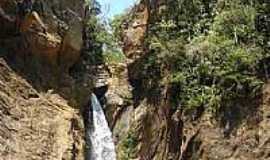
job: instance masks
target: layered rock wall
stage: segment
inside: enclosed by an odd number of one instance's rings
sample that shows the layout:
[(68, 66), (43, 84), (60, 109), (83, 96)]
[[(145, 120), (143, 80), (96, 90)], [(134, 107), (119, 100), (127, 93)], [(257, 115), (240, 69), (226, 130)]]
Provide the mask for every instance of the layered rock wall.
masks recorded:
[(38, 13), (38, 18), (46, 25), (47, 33), (43, 32), (40, 21), (36, 19), (36, 16), (27, 15), (23, 21), (28, 26), (19, 32), (16, 23), (16, 1), (2, 0), (0, 4), (0, 85), (0, 153), (0, 160), (34, 159), (37, 160), (84, 160), (84, 127), (82, 111), (89, 100), (88, 96), (91, 92), (91, 79), (87, 79), (82, 82), (71, 76), (69, 70), (80, 61), (82, 45), (82, 33), (84, 25), (84, 1), (48, 0), (42, 1), (45, 9), (44, 13)]
[[(121, 139), (118, 145), (118, 151), (119, 159), (158, 160), (180, 160), (195, 159), (224, 160), (228, 159), (243, 160), (251, 160), (255, 159), (262, 160), (269, 159), (270, 146), (269, 141), (268, 130), (270, 129), (266, 122), (269, 122), (268, 111), (269, 105), (267, 104), (268, 90), (268, 83), (266, 83), (262, 93), (263, 97), (258, 97), (247, 103), (245, 101), (239, 100), (233, 108), (226, 110), (227, 114), (220, 114), (218, 121), (213, 119), (209, 113), (201, 112), (199, 117), (191, 117), (182, 112), (182, 110), (174, 108), (169, 98), (173, 92), (172, 86), (153, 86), (154, 88), (161, 91), (154, 95), (157, 92), (150, 92), (146, 89), (156, 83), (148, 80), (147, 82), (148, 77), (142, 77), (142, 72), (144, 72), (144, 61), (148, 56), (148, 52), (144, 42), (145, 37), (147, 37), (149, 22), (155, 24), (154, 17), (157, 16), (161, 6), (163, 5), (163, 1), (142, 1), (134, 11), (134, 18), (123, 32), (124, 48), (124, 52), (129, 59), (128, 63), (129, 81), (132, 87), (134, 111), (130, 114), (132, 118), (129, 126), (128, 135)], [(224, 125), (230, 123), (230, 129)], [(142, 25), (134, 25), (135, 22)], [(149, 72), (148, 76), (152, 76)], [(227, 135), (228, 129), (230, 133)]]

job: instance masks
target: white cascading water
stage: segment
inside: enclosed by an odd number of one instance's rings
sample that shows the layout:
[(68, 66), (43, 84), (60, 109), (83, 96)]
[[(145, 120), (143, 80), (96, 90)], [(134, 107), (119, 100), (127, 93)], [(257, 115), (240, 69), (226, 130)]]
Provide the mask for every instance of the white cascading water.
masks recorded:
[(88, 113), (93, 115), (89, 117), (92, 117), (92, 127), (89, 128), (88, 134), (91, 146), (90, 159), (91, 160), (116, 160), (116, 156), (115, 147), (112, 136), (112, 133), (109, 127), (103, 110), (96, 96), (97, 95), (92, 94), (91, 98), (91, 102), (92, 112)]

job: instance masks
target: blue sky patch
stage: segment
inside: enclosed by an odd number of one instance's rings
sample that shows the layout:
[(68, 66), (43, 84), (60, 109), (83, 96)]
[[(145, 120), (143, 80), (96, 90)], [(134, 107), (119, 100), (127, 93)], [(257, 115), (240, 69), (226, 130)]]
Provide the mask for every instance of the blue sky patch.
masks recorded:
[(101, 4), (102, 8), (102, 15), (103, 15), (107, 18), (112, 18), (113, 16), (121, 13), (134, 4), (135, 4), (136, 0), (99, 0), (97, 1)]

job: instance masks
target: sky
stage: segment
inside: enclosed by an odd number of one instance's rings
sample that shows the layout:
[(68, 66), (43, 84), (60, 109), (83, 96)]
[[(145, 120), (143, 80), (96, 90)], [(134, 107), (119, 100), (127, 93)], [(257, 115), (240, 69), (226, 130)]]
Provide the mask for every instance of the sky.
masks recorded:
[(119, 14), (123, 12), (128, 8), (134, 4), (135, 4), (136, 0), (98, 0), (99, 4), (100, 3), (102, 7), (102, 11), (103, 13), (101, 14), (105, 15), (106, 18), (111, 18), (115, 15)]

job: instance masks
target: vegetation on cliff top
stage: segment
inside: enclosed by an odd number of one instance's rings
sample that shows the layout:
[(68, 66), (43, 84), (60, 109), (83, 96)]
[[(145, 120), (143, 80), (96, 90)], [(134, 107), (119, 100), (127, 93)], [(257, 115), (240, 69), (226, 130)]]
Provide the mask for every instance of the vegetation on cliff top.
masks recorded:
[(233, 101), (248, 98), (254, 98), (259, 95), (263, 82), (265, 76), (268, 76), (267, 58), (269, 57), (269, 37), (267, 32), (267, 17), (265, 16), (269, 14), (269, 3), (262, 1), (230, 0), (214, 1), (194, 0), (196, 1), (182, 0), (164, 2), (163, 6), (151, 17), (146, 45), (148, 48), (148, 56), (142, 60), (142, 72), (139, 79), (143, 79), (145, 86), (141, 87), (146, 89), (149, 97), (157, 95), (155, 94), (149, 94), (159, 92), (160, 87), (168, 85), (172, 87), (173, 93), (171, 99), (175, 107), (185, 110), (193, 110), (198, 108), (202, 108), (216, 114), (223, 107), (233, 104)]
[(87, 25), (89, 37), (90, 43), (87, 44), (91, 45), (89, 47), (89, 52), (87, 58), (92, 64), (98, 63), (102, 63), (104, 62), (108, 64), (114, 63), (118, 63), (123, 62), (125, 58), (123, 53), (119, 46), (118, 42), (119, 42), (113, 31), (115, 28), (113, 24), (107, 24), (107, 20), (103, 19), (99, 16), (101, 12), (101, 5), (96, 0), (92, 0), (87, 4), (90, 8), (91, 16), (86, 23)]
[[(261, 93), (261, 89), (265, 79), (268, 78), (269, 67), (268, 63), (269, 57), (269, 13), (270, 4), (264, 1), (246, 0), (217, 0), (213, 1), (209, 0), (171, 0), (163, 3), (156, 11), (152, 8), (145, 45), (147, 54), (140, 59), (136, 69), (141, 71), (136, 76), (136, 84), (135, 88), (141, 93), (137, 95), (146, 98), (156, 100), (164, 91), (166, 87), (170, 90), (170, 97), (171, 107), (182, 110), (186, 113), (192, 113), (192, 118), (199, 116), (197, 111), (207, 111), (216, 115), (227, 108), (233, 107), (240, 101), (258, 98)], [(96, 26), (96, 31), (95, 41), (106, 45), (106, 53), (102, 55), (106, 62), (111, 63), (120, 62), (124, 59), (121, 52), (118, 48), (121, 40), (122, 28), (129, 20), (129, 13), (116, 16), (111, 23), (111, 32), (108, 32), (105, 27)], [(124, 159), (130, 159), (136, 151), (136, 137), (131, 133), (124, 139), (123, 139), (120, 146)], [(89, 24), (101, 25), (96, 22)]]

